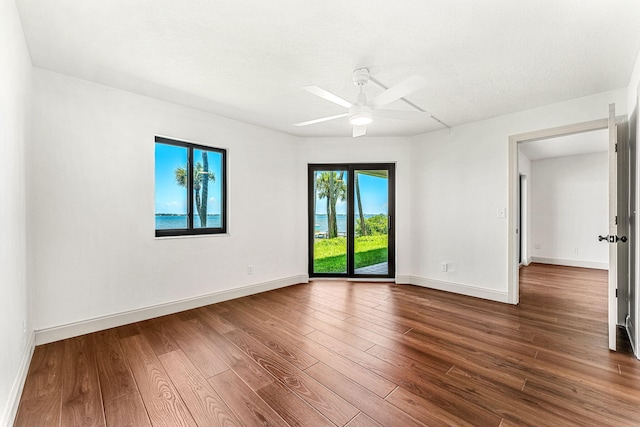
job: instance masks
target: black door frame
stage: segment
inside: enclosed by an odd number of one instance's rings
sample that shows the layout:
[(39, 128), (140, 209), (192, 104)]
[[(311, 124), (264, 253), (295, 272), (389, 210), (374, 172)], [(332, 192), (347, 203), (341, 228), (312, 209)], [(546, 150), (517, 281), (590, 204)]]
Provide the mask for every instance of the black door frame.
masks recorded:
[[(395, 163), (325, 163), (323, 164), (308, 164), (308, 267), (309, 277), (374, 278), (395, 278), (395, 272), (395, 178)], [(354, 205), (355, 201), (354, 176), (356, 170), (387, 170), (389, 175), (388, 180), (388, 214), (389, 218), (388, 237), (388, 267), (387, 274), (382, 275), (372, 274), (356, 274), (354, 270), (354, 218), (355, 212)], [(313, 271), (314, 262), (313, 258), (315, 223), (315, 200), (314, 175), (316, 171), (339, 171), (342, 170), (347, 171), (347, 269), (346, 273), (317, 273)]]

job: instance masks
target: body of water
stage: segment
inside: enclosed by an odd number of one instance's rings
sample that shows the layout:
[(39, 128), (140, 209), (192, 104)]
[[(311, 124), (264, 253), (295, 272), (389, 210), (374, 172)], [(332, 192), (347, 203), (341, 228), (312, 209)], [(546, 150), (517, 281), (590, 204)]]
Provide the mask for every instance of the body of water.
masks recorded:
[[(325, 214), (315, 214), (315, 231), (325, 233), (328, 229), (328, 216)], [(338, 214), (336, 219), (337, 223), (338, 233), (346, 233), (347, 229), (347, 214)], [(378, 214), (364, 214), (364, 218), (370, 218)], [(357, 215), (356, 218), (357, 221)]]
[[(187, 215), (156, 215), (155, 222), (156, 229), (183, 229), (187, 228)], [(221, 219), (219, 214), (214, 215), (207, 215), (207, 227), (221, 227)], [(200, 226), (200, 218), (196, 215), (194, 219), (194, 227), (199, 228)]]
[[(155, 221), (156, 225), (156, 229), (183, 229), (187, 227), (187, 219), (186, 215), (156, 215)], [(315, 232), (327, 232), (328, 228), (328, 219), (326, 214), (317, 214), (315, 217)], [(337, 214), (337, 225), (339, 233), (346, 233), (347, 227), (347, 216), (344, 214)], [(220, 215), (207, 215), (207, 227), (221, 227), (221, 220)], [(197, 215), (194, 220), (194, 225), (199, 228), (200, 222), (199, 218)], [(370, 214), (364, 214), (365, 218), (369, 218), (376, 215)]]

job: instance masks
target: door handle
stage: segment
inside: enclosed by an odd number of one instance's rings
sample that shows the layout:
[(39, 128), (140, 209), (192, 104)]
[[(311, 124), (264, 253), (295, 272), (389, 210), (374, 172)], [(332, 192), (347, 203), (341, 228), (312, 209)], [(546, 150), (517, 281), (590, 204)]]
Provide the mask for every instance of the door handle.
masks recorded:
[(626, 243), (628, 239), (626, 238), (628, 237), (624, 236), (619, 237), (616, 235), (613, 236), (609, 235), (605, 236), (599, 235), (598, 238), (599, 241), (606, 241), (610, 243), (616, 243), (619, 241)]

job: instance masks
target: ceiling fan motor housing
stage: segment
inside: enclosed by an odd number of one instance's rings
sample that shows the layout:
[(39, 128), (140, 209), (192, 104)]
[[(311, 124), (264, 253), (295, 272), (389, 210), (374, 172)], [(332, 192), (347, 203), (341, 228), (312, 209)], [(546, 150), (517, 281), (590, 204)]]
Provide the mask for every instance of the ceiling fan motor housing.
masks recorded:
[(353, 73), (353, 80), (354, 84), (358, 86), (362, 86), (368, 82), (370, 78), (369, 70), (366, 68), (359, 68), (361, 69), (356, 69)]

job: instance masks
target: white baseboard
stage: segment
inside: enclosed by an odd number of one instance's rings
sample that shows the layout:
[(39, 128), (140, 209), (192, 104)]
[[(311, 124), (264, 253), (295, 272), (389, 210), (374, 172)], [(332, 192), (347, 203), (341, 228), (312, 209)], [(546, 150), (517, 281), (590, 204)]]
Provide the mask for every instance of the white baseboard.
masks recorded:
[(454, 293), (469, 296), (505, 303), (508, 303), (508, 292), (504, 292), (451, 282), (442, 281), (416, 276), (405, 275), (407, 276), (396, 276), (396, 283), (401, 284), (410, 284)]
[(413, 276), (409, 275), (396, 275), (395, 279), (395, 283), (398, 284), (412, 284), (412, 282), (411, 281)]
[(128, 324), (212, 304), (297, 284), (308, 282), (308, 275), (297, 275), (285, 278), (246, 286), (230, 290), (223, 291), (138, 309), (61, 325), (36, 331), (34, 344), (39, 345)]
[(0, 420), (0, 426), (5, 427), (9, 427), (13, 426), (24, 386), (35, 346), (35, 333), (32, 331), (29, 337), (24, 353), (20, 362), (19, 368), (9, 395), (5, 409)]
[(553, 258), (541, 257), (532, 257), (530, 262), (555, 265), (575, 267), (597, 269), (606, 270), (610, 269), (608, 263), (594, 262), (590, 261), (574, 260)]

